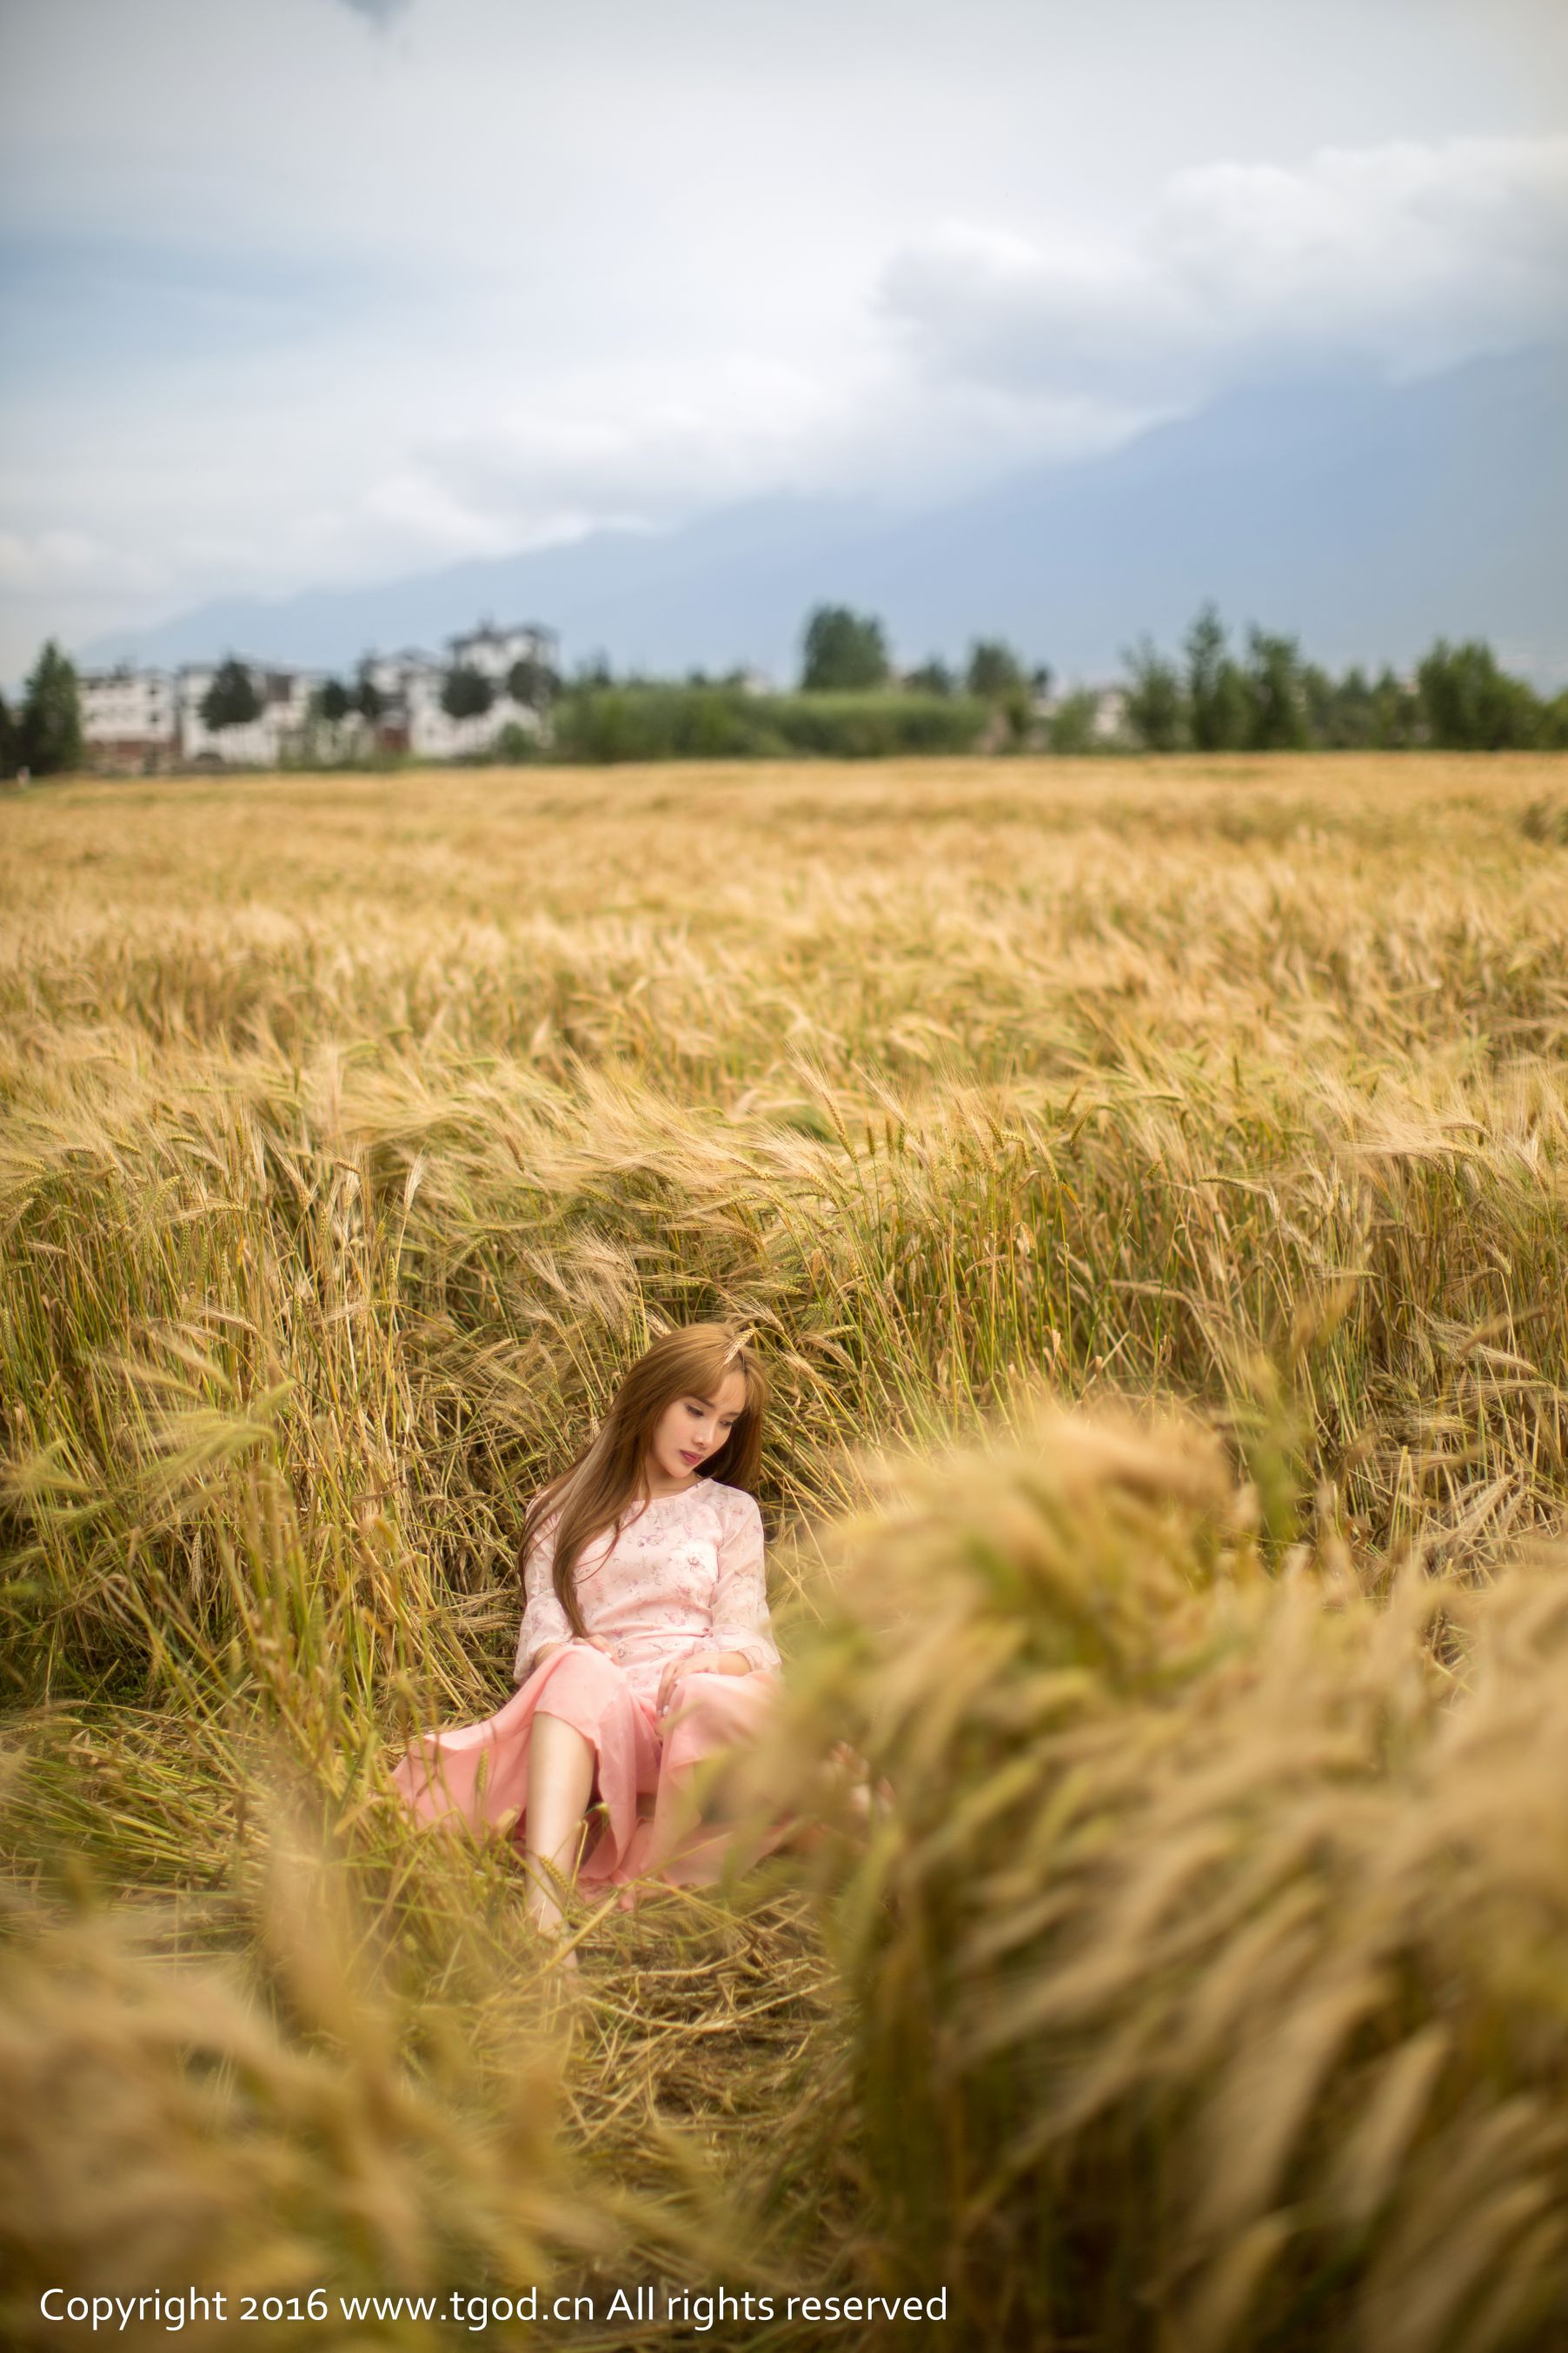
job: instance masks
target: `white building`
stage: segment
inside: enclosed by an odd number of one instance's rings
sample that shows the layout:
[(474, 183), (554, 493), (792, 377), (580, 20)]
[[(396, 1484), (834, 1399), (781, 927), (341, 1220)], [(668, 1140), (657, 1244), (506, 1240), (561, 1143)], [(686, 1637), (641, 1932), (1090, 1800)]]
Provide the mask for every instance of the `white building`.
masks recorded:
[(312, 696), (321, 674), (246, 662), (262, 706), (256, 719), (217, 729), (210, 727), (201, 708), (217, 673), (216, 664), (184, 665), (177, 674), (179, 747), (182, 759), (188, 762), (217, 760), (226, 765), (274, 766), (284, 754), (303, 749)]
[(391, 654), (367, 653), (358, 664), (355, 676), (368, 680), (381, 700), (377, 716), (370, 732), (373, 744), (383, 752), (404, 753), (411, 749), (410, 708), (423, 702), (433, 690), (438, 699), (444, 670), (437, 657), (414, 648)]
[(79, 691), (84, 738), (95, 765), (114, 768), (152, 769), (172, 761), (178, 749), (178, 710), (175, 680), (161, 670), (140, 670), (126, 662), (108, 670), (79, 673)]
[(1031, 706), (1036, 716), (1049, 723), (1070, 702), (1077, 703), (1084, 695), (1089, 698), (1086, 711), (1088, 740), (1095, 745), (1120, 745), (1127, 741), (1126, 719), (1127, 690), (1119, 684), (1079, 686), (1068, 683), (1035, 696)]
[(421, 680), (407, 702), (408, 749), (416, 758), (443, 759), (480, 754), (489, 749), (506, 728), (515, 727), (536, 737), (542, 733), (542, 715), (534, 707), (518, 702), (501, 691), (484, 712), (455, 719), (446, 712), (441, 698), (446, 678), (444, 673), (433, 683)]
[(555, 633), (537, 624), (518, 625), (501, 629), (488, 620), (474, 630), (449, 639), (453, 665), (474, 669), (496, 683), (503, 682), (517, 661), (527, 659), (553, 670), (558, 666), (558, 639)]
[(445, 670), (438, 657), (416, 649), (408, 649), (388, 655), (371, 653), (363, 658), (357, 674), (367, 676), (386, 703), (401, 703), (415, 681), (424, 677), (441, 678)]
[[(391, 656), (368, 655), (361, 667), (385, 701), (377, 727), (378, 738), (386, 748), (405, 749), (416, 758), (446, 759), (485, 753), (509, 725), (537, 736), (542, 732), (542, 714), (534, 706), (516, 701), (504, 691), (504, 682), (517, 660), (531, 659), (554, 668), (557, 641), (553, 633), (533, 625), (500, 629), (487, 623), (477, 630), (450, 638), (447, 661), (414, 648)], [(458, 667), (474, 670), (492, 687), (492, 701), (483, 712), (453, 719), (443, 702), (449, 673)]]
[(1125, 732), (1125, 719), (1128, 697), (1126, 690), (1118, 684), (1097, 689), (1097, 700), (1091, 725), (1091, 738), (1098, 743), (1115, 743), (1121, 741)]
[[(382, 697), (383, 709), (373, 725), (356, 712), (334, 724), (316, 716), (313, 700), (325, 677), (321, 671), (246, 661), (262, 707), (256, 719), (217, 730), (208, 725), (201, 709), (217, 673), (217, 662), (187, 664), (174, 674), (126, 665), (79, 678), (84, 733), (94, 758), (103, 766), (146, 769), (172, 763), (270, 766), (286, 757), (333, 759), (371, 746), (436, 761), (485, 753), (509, 726), (538, 737), (544, 724), (541, 710), (513, 699), (504, 687), (514, 663), (524, 659), (557, 668), (557, 637), (536, 624), (500, 629), (488, 623), (451, 640), (445, 658), (416, 649), (366, 656), (360, 667)], [(491, 691), (485, 712), (454, 720), (442, 702), (451, 671), (460, 667), (479, 673)]]

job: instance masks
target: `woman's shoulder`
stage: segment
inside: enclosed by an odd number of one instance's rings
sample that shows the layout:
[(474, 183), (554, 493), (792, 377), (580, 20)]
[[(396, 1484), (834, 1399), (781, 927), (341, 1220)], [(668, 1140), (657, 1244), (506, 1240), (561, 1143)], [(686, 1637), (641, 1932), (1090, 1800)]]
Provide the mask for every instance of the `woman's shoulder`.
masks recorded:
[(755, 1497), (748, 1491), (728, 1485), (715, 1478), (705, 1482), (711, 1499), (718, 1509), (726, 1527), (732, 1529), (761, 1523), (760, 1507)]
[(563, 1510), (563, 1500), (558, 1496), (552, 1496), (549, 1490), (541, 1490), (531, 1501), (524, 1512), (523, 1525), (526, 1530), (530, 1553), (536, 1554), (542, 1548), (548, 1551), (553, 1545)]

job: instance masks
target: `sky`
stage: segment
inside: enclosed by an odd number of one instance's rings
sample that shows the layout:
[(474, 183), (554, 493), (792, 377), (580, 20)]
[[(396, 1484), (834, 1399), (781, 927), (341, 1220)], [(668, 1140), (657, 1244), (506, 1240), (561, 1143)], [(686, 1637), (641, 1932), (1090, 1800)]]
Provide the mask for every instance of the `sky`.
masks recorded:
[(756, 495), (854, 492), (901, 508), (934, 503), (1026, 463), (1089, 456), (1244, 384), (1354, 364), (1396, 382), (1568, 332), (1568, 12), (1560, 0), (0, 0), (0, 676), (20, 676), (47, 633), (70, 645), (221, 596), (380, 579), (573, 538), (605, 523), (659, 529)]

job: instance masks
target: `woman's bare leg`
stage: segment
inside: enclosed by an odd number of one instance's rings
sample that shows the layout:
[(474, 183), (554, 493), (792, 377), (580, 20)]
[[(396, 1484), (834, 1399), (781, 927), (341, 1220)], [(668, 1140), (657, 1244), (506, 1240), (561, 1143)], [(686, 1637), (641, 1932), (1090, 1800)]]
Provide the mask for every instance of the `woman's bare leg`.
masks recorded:
[(524, 1851), (531, 1883), (528, 1899), (531, 1916), (545, 1934), (560, 1935), (563, 1922), (555, 1885), (539, 1863), (549, 1864), (569, 1882), (574, 1872), (583, 1823), (591, 1796), (596, 1760), (593, 1744), (567, 1720), (540, 1711), (534, 1715), (530, 1739)]

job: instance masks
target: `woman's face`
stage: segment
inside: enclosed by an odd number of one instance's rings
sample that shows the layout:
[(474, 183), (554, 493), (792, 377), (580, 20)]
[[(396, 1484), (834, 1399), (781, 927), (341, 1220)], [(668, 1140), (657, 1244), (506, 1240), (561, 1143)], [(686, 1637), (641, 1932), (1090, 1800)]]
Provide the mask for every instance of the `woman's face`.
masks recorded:
[(662, 1481), (667, 1489), (689, 1486), (703, 1463), (722, 1447), (747, 1401), (744, 1376), (732, 1370), (710, 1397), (694, 1392), (677, 1398), (666, 1409), (655, 1429), (650, 1445), (648, 1468), (656, 1486)]

